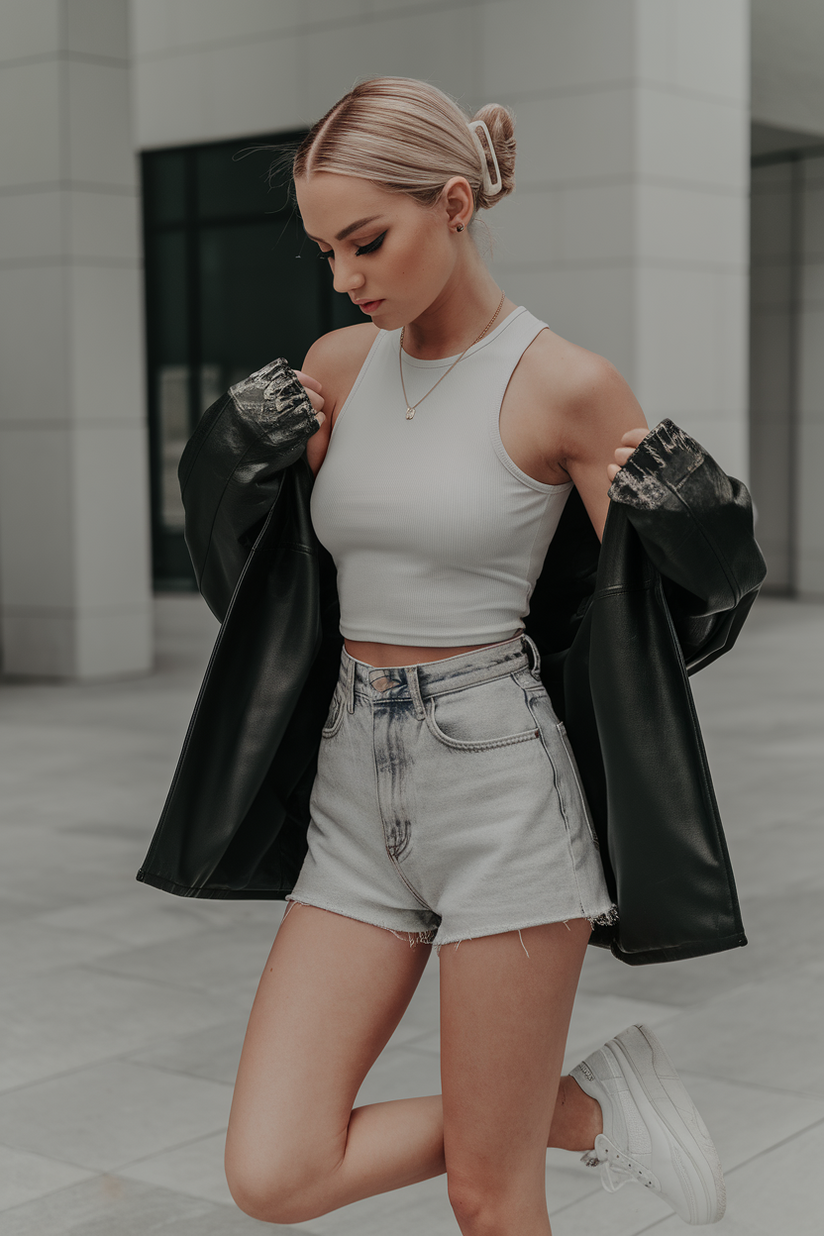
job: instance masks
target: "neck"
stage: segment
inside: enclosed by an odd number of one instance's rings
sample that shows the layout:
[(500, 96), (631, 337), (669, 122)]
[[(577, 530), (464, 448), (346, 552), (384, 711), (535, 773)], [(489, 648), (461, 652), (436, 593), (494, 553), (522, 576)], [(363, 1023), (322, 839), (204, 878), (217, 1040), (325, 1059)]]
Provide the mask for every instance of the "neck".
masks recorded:
[[(404, 332), (404, 351), (420, 359), (435, 359), (458, 354), (470, 346), (492, 317), (501, 299), (501, 290), (475, 251), (474, 262), (469, 255), (461, 270), (456, 270), (436, 300), (421, 315), (406, 326)], [(495, 324), (500, 322), (514, 306), (505, 299)]]

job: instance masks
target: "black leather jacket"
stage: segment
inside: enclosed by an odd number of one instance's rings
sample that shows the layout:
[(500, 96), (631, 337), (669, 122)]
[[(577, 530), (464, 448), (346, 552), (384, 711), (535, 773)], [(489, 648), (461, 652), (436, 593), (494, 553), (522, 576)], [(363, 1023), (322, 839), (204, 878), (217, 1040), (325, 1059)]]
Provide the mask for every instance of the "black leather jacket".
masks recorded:
[[(542, 655), (542, 677), (571, 738), (598, 832), (608, 886), (619, 908), (619, 922), (595, 931), (592, 939), (632, 964), (696, 956), (746, 944), (729, 860), (687, 675), (730, 649), (757, 594), (766, 568), (753, 535), (751, 503), (744, 484), (727, 477), (699, 445), (670, 421), (663, 421), (642, 442), (610, 487), (610, 508), (601, 548), (576, 491), (572, 491), (532, 597), (526, 628)], [(186, 536), (202, 595), (222, 624), (194, 711), (164, 810), (138, 879), (179, 895), (224, 898), (283, 898), (291, 891), (304, 857), (309, 802), (321, 732), (337, 678), (342, 641), (334, 564), (314, 534), (308, 509), (313, 477), (305, 457), (305, 443), (318, 426), (311, 404), (287, 363), (280, 359), (234, 387), (206, 412), (181, 458), (180, 476), (186, 515)]]

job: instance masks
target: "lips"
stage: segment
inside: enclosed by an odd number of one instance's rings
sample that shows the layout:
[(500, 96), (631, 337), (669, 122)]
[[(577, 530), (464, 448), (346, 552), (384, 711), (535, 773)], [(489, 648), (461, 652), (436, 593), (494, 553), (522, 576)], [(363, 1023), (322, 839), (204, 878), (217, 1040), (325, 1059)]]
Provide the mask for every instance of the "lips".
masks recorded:
[(354, 302), (365, 314), (372, 314), (383, 304), (383, 298), (379, 299), (373, 300), (360, 300)]

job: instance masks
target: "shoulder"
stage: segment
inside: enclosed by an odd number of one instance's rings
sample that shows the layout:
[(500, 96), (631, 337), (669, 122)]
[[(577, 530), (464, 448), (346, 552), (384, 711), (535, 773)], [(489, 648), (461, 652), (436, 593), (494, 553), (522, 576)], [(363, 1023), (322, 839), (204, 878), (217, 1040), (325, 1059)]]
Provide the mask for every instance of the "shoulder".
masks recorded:
[(542, 420), (551, 430), (551, 440), (558, 459), (575, 459), (592, 453), (603, 440), (616, 444), (627, 429), (644, 424), (643, 413), (628, 383), (614, 365), (604, 357), (565, 339), (547, 328), (540, 333), (527, 350), (522, 361), (535, 403)]
[(532, 380), (540, 384), (549, 397), (567, 406), (582, 406), (609, 396), (631, 393), (629, 386), (614, 365), (604, 357), (569, 341), (547, 328), (539, 333), (524, 355), (523, 361)]
[(332, 412), (344, 402), (379, 332), (378, 328), (371, 323), (363, 323), (335, 330), (320, 337), (310, 348), (302, 365), (303, 372), (319, 381), (323, 388), (323, 394), (327, 409)]

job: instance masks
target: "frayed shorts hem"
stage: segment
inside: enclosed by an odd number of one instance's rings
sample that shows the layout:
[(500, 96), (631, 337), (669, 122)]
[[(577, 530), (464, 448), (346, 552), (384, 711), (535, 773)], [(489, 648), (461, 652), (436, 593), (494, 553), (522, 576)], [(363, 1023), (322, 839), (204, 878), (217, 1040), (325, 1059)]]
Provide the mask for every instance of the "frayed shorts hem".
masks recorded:
[(571, 913), (563, 917), (542, 917), (525, 921), (511, 921), (502, 925), (491, 925), (480, 930), (464, 933), (455, 933), (441, 937), (438, 928), (418, 929), (400, 928), (387, 923), (365, 918), (352, 912), (330, 904), (322, 904), (318, 901), (289, 896), (285, 899), (289, 904), (284, 914), (284, 919), (293, 904), (309, 905), (389, 932), (400, 939), (406, 937), (409, 945), (426, 944), (434, 945), (437, 955), (442, 947), (455, 944), (456, 949), (462, 942), (516, 931), (520, 932), (532, 927), (561, 923), (567, 924), (580, 919), (588, 921), (590, 927), (614, 925), (618, 920), (618, 909), (613, 903), (608, 909), (589, 916), (582, 910), (578, 913)]

